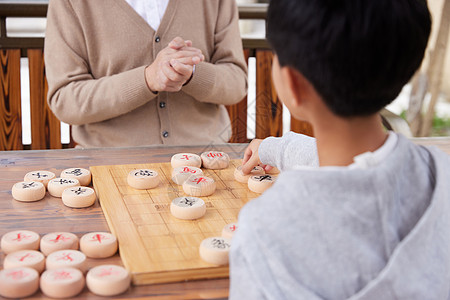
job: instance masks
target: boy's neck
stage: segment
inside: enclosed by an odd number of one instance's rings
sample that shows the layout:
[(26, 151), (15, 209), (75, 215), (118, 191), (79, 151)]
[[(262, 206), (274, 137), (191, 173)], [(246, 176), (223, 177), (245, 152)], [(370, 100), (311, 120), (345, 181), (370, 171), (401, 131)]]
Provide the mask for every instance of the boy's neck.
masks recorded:
[(314, 129), (317, 145), (320, 166), (347, 166), (354, 162), (353, 158), (358, 155), (369, 151), (373, 152), (382, 146), (386, 140), (388, 136), (382, 125), (380, 116), (378, 114), (372, 116), (347, 119), (341, 118), (334, 116), (327, 120), (314, 125)]

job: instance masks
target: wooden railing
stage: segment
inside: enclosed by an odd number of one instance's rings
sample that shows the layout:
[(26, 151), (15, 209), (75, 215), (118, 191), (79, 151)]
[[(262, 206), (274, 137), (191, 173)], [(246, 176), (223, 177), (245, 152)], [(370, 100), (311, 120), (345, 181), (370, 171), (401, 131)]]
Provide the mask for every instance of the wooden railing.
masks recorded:
[[(0, 62), (2, 68), (0, 74), (1, 81), (0, 92), (0, 150), (45, 149), (57, 149), (71, 147), (73, 143), (67, 144), (61, 144), (60, 122), (53, 114), (47, 105), (46, 98), (48, 88), (45, 73), (43, 54), (44, 38), (16, 38), (7, 36), (6, 27), (6, 17), (46, 17), (48, 3), (44, 1), (39, 1), (35, 3), (19, 1), (7, 1), (0, 3)], [(268, 136), (281, 136), (283, 131), (282, 106), (276, 95), (271, 78), (272, 54), (265, 39), (243, 39), (243, 48), (247, 61), (249, 57), (256, 57), (256, 115), (255, 134), (256, 138), (264, 138)], [(31, 132), (31, 145), (23, 145), (22, 140), (20, 71), (20, 57), (27, 57), (29, 61)], [(232, 123), (232, 135), (231, 142), (248, 142), (247, 133), (247, 100), (245, 97), (240, 103), (227, 107)], [(266, 3), (246, 6), (239, 6), (240, 19), (265, 19), (267, 8)], [(297, 132), (312, 135), (312, 129), (309, 124), (292, 119), (290, 129)]]

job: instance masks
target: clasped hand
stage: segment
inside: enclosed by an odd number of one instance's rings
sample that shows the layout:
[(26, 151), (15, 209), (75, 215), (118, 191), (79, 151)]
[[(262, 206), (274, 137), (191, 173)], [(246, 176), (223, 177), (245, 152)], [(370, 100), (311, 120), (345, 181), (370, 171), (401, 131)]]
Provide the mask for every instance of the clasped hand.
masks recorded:
[(194, 66), (204, 60), (204, 56), (199, 49), (192, 47), (192, 42), (188, 40), (186, 41), (179, 37), (176, 37), (170, 42), (168, 46), (159, 52), (154, 62), (145, 69), (145, 77), (147, 84), (151, 91), (156, 92), (164, 91), (171, 92), (175, 92), (180, 91), (183, 85), (190, 79), (193, 74), (193, 70)]

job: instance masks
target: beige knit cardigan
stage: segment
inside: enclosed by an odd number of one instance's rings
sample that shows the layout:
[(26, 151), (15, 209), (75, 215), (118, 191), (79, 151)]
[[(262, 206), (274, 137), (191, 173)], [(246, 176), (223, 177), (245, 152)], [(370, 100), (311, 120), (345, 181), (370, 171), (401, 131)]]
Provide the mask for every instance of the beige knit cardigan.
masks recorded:
[[(237, 103), (245, 96), (247, 87), (247, 69), (243, 54), (238, 25), (238, 11), (234, 0), (171, 0), (156, 32), (123, 0), (50, 0), (48, 12), (45, 48), (46, 73), (49, 87), (48, 104), (56, 116), (61, 120), (72, 125), (73, 140), (83, 147), (133, 146), (154, 144), (179, 145), (221, 143), (229, 141), (230, 135), (230, 121), (224, 105)], [(191, 81), (179, 93), (161, 92), (156, 95), (149, 90), (145, 81), (144, 70), (155, 58), (157, 54), (176, 36), (193, 41), (193, 46), (201, 49), (206, 61), (199, 64)]]

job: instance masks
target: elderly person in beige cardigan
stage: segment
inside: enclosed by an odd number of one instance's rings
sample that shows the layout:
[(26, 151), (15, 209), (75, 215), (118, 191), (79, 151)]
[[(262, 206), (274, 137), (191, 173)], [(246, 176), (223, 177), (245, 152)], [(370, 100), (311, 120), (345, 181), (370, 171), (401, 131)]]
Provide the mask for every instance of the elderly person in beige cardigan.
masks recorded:
[(245, 96), (247, 87), (247, 73), (238, 26), (238, 11), (234, 0), (95, 0), (50, 0), (48, 13), (45, 46), (46, 73), (49, 86), (48, 97), (49, 106), (59, 119), (72, 125), (72, 135), (75, 142), (82, 147), (132, 146), (158, 144), (175, 145), (222, 143), (228, 141), (231, 133), (229, 117), (224, 105), (237, 103)]

